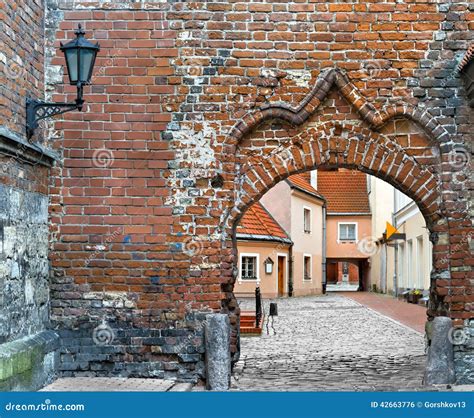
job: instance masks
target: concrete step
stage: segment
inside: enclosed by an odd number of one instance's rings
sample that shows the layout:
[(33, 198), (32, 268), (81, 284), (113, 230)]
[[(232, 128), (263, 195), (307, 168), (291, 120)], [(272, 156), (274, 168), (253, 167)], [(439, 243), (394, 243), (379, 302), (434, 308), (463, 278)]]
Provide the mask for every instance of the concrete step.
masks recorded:
[(343, 283), (339, 283), (335, 284), (328, 284), (326, 287), (326, 291), (329, 292), (339, 292), (337, 291), (344, 292), (350, 292), (354, 291), (354, 292), (359, 290), (359, 284)]

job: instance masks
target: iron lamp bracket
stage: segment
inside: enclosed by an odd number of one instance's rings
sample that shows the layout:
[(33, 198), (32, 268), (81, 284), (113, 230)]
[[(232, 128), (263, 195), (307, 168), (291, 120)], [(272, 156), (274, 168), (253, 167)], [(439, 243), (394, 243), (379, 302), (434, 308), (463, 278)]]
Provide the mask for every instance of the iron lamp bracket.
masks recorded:
[(73, 110), (77, 110), (81, 111), (84, 103), (83, 96), (83, 88), (82, 84), (78, 84), (77, 89), (77, 97), (73, 103), (53, 103), (27, 98), (26, 101), (26, 130), (27, 138), (30, 139), (33, 135), (35, 130), (38, 126), (38, 121), (45, 119)]

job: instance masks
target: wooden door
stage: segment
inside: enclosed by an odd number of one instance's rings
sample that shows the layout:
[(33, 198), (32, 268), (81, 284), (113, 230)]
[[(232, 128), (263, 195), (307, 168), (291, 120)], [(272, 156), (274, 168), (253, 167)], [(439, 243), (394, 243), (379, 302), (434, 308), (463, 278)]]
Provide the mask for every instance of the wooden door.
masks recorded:
[(284, 296), (285, 284), (284, 286), (285, 268), (285, 257), (279, 256), (278, 257), (278, 296)]
[(337, 263), (332, 262), (328, 262), (327, 265), (327, 274), (326, 272), (327, 282), (328, 284), (332, 284), (337, 283), (338, 279), (337, 274)]

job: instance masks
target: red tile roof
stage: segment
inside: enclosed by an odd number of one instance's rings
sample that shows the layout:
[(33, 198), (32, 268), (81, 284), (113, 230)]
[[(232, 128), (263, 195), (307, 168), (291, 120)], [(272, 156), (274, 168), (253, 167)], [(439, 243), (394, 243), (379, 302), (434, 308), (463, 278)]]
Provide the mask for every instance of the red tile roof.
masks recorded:
[(236, 230), (237, 234), (247, 234), (255, 236), (258, 240), (258, 236), (263, 237), (272, 237), (280, 240), (282, 239), (289, 240), (289, 236), (284, 230), (265, 208), (258, 202), (257, 202), (248, 209), (242, 218)]
[(458, 71), (462, 71), (467, 65), (474, 57), (474, 42), (468, 49), (466, 53), (460, 63), (458, 67)]
[(327, 210), (328, 214), (333, 213), (370, 213), (370, 208), (367, 187), (367, 176), (363, 172), (341, 169), (338, 171), (324, 171), (318, 170), (317, 177), (317, 182), (318, 190), (325, 198), (327, 202)]
[(310, 172), (306, 172), (304, 173), (298, 174), (290, 176), (287, 180), (291, 187), (293, 187), (310, 194), (316, 197), (323, 198), (319, 192), (311, 185), (310, 181)]

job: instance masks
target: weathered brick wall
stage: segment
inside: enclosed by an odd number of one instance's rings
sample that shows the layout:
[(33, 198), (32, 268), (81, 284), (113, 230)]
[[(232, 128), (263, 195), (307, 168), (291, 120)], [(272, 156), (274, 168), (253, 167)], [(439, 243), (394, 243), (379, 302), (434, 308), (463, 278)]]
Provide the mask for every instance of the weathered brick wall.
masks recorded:
[(0, 1), (0, 8), (0, 246), (0, 355), (2, 362), (0, 369), (0, 390), (35, 390), (51, 380), (55, 371), (58, 357), (55, 353), (59, 339), (57, 335), (47, 330), (49, 323), (48, 203), (49, 169), (55, 157), (41, 146), (42, 141), (32, 144), (25, 138), (25, 109), (27, 97), (43, 99), (44, 95), (44, 1)]
[(2, 27), (0, 34), (0, 64), (1, 68), (0, 77), (0, 123), (2, 127), (21, 136), (25, 135), (25, 95), (42, 99), (44, 90), (43, 27), (44, 10), (45, 6), (43, 1), (20, 0), (15, 2), (3, 0), (0, 3), (0, 20)]
[[(472, 6), (468, 2), (414, 1), (396, 2), (254, 2), (108, 3), (104, 4), (49, 2), (48, 46), (69, 38), (78, 22), (83, 23), (88, 36), (102, 43), (92, 87), (86, 87), (87, 112), (70, 114), (55, 125), (61, 137), (53, 144), (63, 155), (63, 166), (55, 171), (52, 184), (53, 320), (64, 337), (63, 372), (163, 376), (193, 379), (203, 376), (201, 319), (207, 310), (229, 311), (233, 328), (232, 349), (238, 358), (238, 308), (232, 293), (235, 249), (231, 230), (248, 205), (276, 182), (295, 172), (322, 166), (345, 166), (381, 176), (417, 200), (430, 227), (435, 257), (429, 315), (450, 315), (458, 326), (472, 317), (472, 260), (469, 250), (471, 224), (468, 213), (470, 113), (455, 67), (472, 39)], [(73, 90), (56, 84), (54, 99), (72, 98)], [(63, 62), (58, 56), (50, 61), (53, 69)], [(96, 338), (100, 332), (111, 345), (104, 345)]]

